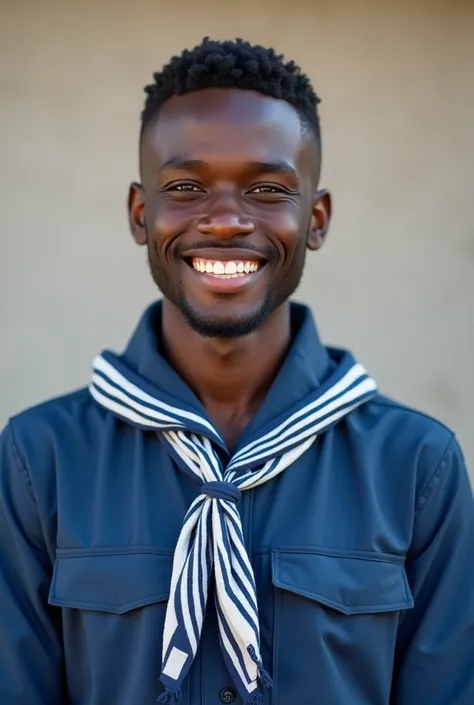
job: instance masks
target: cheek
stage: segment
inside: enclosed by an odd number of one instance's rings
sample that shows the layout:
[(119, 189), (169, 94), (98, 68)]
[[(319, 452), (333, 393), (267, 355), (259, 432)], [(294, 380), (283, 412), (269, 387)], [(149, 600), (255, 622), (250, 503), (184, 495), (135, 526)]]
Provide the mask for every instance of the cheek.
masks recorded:
[(149, 233), (159, 256), (166, 256), (169, 248), (177, 237), (191, 228), (193, 221), (193, 217), (189, 210), (181, 207), (177, 208), (170, 207), (170, 203), (158, 203), (153, 203), (153, 205), (146, 214), (146, 218)]
[(181, 212), (168, 208), (157, 208), (151, 216), (150, 220), (153, 231), (160, 239), (166, 239), (172, 236), (178, 231), (179, 232), (186, 223)]
[(302, 209), (298, 208), (292, 204), (288, 204), (285, 208), (280, 208), (272, 213), (271, 218), (267, 219), (267, 227), (277, 238), (280, 245), (283, 249), (287, 258), (292, 258), (296, 252), (305, 247), (308, 224), (308, 218)]

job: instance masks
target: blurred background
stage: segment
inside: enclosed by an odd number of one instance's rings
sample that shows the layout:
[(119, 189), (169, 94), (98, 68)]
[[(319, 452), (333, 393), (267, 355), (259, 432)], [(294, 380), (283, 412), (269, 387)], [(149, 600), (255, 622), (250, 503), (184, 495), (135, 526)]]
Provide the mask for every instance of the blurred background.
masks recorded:
[(2, 222), (0, 268), (0, 425), (22, 408), (88, 383), (92, 357), (105, 346), (121, 350), (144, 307), (158, 295), (149, 277), (144, 249), (135, 247), (128, 233), (125, 208), (128, 183), (137, 177), (137, 141), (144, 86), (169, 57), (209, 35), (216, 39), (241, 37), (274, 47), (297, 61), (310, 76), (320, 96), (324, 146), (323, 185), (333, 191), (336, 214), (325, 250), (309, 257), (305, 279), (297, 297), (311, 304), (327, 343), (350, 347), (371, 372), (384, 392), (439, 418), (458, 433), (474, 478), (474, 181), (474, 0), (295, 0), (225, 1), (95, 0), (0, 0), (0, 213)]

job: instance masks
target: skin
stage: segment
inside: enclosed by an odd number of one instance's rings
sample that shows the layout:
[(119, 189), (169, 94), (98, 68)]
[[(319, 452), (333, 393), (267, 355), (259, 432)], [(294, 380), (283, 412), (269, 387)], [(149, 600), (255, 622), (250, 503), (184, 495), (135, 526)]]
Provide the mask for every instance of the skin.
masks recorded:
[[(169, 99), (146, 130), (140, 144), (141, 183), (131, 184), (128, 203), (131, 232), (137, 244), (147, 247), (152, 276), (163, 293), (162, 345), (168, 360), (196, 394), (231, 450), (265, 397), (291, 342), (289, 299), (301, 280), (307, 250), (318, 250), (326, 239), (331, 213), (331, 194), (318, 188), (320, 156), (316, 145), (291, 104), (253, 92), (236, 89), (205, 89)], [(207, 259), (260, 259), (266, 264), (242, 288), (224, 292), (190, 266), (189, 254)]]

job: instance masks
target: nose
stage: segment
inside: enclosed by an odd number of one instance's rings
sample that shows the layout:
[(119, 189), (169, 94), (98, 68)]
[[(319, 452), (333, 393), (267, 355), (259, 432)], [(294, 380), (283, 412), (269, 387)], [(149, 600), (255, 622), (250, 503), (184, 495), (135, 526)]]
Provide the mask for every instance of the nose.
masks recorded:
[(198, 222), (197, 227), (198, 231), (204, 235), (211, 235), (225, 240), (240, 235), (249, 235), (253, 233), (255, 229), (255, 223), (248, 217), (239, 212), (237, 205), (232, 198), (223, 198), (215, 201), (209, 213)]

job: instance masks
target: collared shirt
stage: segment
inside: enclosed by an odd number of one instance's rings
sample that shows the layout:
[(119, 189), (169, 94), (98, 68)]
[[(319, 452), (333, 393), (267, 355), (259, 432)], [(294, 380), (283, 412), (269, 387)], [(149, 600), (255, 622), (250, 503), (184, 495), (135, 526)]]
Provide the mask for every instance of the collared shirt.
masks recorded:
[[(263, 662), (275, 681), (272, 689), (263, 692), (263, 705), (472, 705), (474, 700), (474, 502), (461, 451), (453, 433), (437, 421), (378, 395), (325, 432), (295, 464), (266, 484), (244, 493), (238, 507), (257, 585)], [(173, 552), (185, 513), (200, 491), (199, 485), (177, 467), (159, 434), (131, 427), (97, 405), (86, 388), (23, 412), (10, 420), (0, 440), (0, 705), (153, 705), (163, 689), (160, 681), (162, 632), (170, 584)], [(319, 386), (331, 372), (331, 354), (321, 343), (308, 308), (292, 304), (293, 343), (275, 381), (241, 441)], [(221, 656), (213, 599), (208, 604), (200, 647), (182, 691), (181, 705), (240, 704)], [(160, 354), (160, 303), (146, 311), (123, 356), (129, 366), (205, 416), (201, 403)]]

